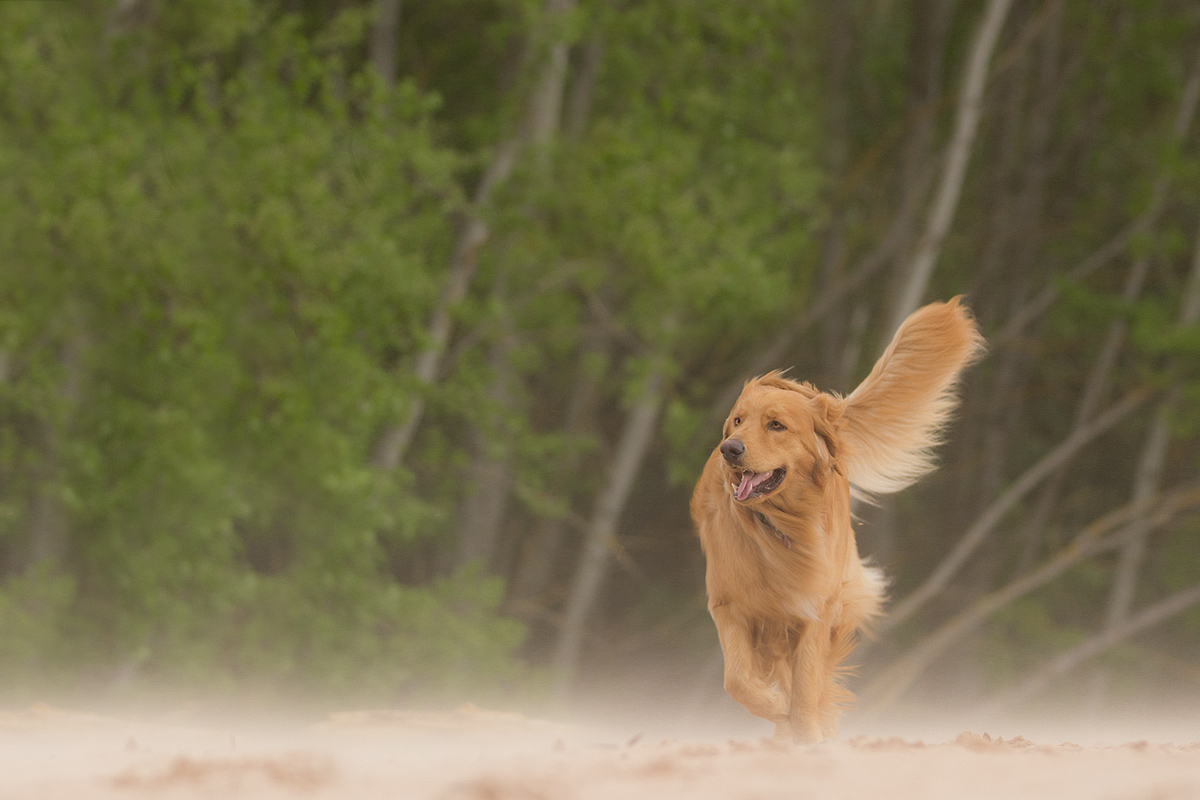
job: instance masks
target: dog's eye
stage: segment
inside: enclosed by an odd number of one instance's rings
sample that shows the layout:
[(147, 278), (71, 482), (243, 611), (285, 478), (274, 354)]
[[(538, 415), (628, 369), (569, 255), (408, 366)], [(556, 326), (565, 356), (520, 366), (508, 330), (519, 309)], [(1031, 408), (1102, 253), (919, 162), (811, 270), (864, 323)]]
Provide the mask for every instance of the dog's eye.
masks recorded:
[(740, 417), (735, 417), (733, 420), (733, 424), (735, 427), (739, 425), (741, 421)]
[(768, 429), (774, 431), (786, 431), (787, 429), (782, 423), (776, 420), (772, 420), (772, 421), (768, 423)]

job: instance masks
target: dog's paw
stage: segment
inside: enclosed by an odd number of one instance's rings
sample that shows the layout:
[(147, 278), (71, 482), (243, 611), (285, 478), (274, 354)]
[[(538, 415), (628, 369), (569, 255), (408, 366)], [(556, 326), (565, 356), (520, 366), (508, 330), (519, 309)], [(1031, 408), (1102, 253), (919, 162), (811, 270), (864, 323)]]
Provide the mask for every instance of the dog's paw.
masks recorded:
[(765, 698), (771, 713), (766, 717), (773, 720), (788, 719), (790, 708), (790, 699), (778, 683), (773, 683), (766, 687)]
[(757, 709), (746, 706), (755, 715), (776, 723), (785, 721), (789, 718), (790, 704), (789, 698), (777, 684), (767, 684), (763, 683), (757, 694)]
[(777, 684), (767, 684), (760, 680), (739, 680), (726, 676), (725, 687), (728, 694), (753, 714), (765, 719), (776, 722), (788, 719), (789, 707), (789, 699)]

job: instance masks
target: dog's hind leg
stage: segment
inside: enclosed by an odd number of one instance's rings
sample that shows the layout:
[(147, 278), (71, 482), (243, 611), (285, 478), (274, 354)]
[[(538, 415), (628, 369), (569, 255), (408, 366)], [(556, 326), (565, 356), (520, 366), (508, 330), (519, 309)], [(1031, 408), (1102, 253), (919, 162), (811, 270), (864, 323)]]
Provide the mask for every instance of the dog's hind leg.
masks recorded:
[(857, 641), (857, 633), (853, 623), (844, 619), (832, 626), (827, 664), (828, 688), (822, 711), (821, 727), (826, 738), (833, 737), (837, 731), (839, 717), (844, 709), (853, 704), (855, 697), (843, 684), (846, 677), (854, 672), (855, 668), (844, 664), (855, 648)]

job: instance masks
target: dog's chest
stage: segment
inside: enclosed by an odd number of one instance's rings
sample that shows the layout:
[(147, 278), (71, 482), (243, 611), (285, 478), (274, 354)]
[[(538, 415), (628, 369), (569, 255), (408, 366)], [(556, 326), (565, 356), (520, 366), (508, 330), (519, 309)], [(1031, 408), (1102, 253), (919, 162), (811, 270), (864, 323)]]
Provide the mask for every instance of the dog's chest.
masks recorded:
[(821, 572), (812, 543), (796, 532), (785, 533), (767, 519), (756, 514), (745, 532), (750, 538), (749, 545), (737, 555), (753, 562), (737, 572), (744, 574), (749, 573), (757, 576), (750, 586), (742, 587), (744, 595), (757, 612), (768, 616), (812, 620), (817, 618), (826, 586), (820, 578)]
[(754, 511), (754, 518), (758, 523), (760, 528), (764, 529), (772, 536), (786, 549), (791, 550), (793, 546), (793, 542), (792, 537), (782, 531), (765, 515), (760, 512)]

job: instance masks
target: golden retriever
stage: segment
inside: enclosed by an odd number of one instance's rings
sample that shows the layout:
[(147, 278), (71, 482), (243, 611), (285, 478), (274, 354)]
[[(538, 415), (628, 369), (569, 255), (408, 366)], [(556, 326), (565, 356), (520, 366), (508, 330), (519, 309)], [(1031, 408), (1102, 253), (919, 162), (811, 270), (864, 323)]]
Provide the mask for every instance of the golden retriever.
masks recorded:
[(838, 683), (858, 631), (879, 615), (886, 585), (881, 572), (860, 560), (851, 521), (851, 485), (864, 496), (900, 490), (933, 468), (931, 451), (957, 402), (954, 391), (960, 372), (982, 353), (983, 341), (969, 312), (956, 299), (919, 308), (904, 322), (864, 382), (844, 398), (786, 378), (776, 371), (747, 382), (724, 424), (723, 439), (708, 460), (691, 500), (691, 512), (705, 556), (708, 603), (724, 654), (724, 689), (750, 712), (775, 723), (775, 737), (811, 743), (835, 734), (840, 710), (853, 696)]

